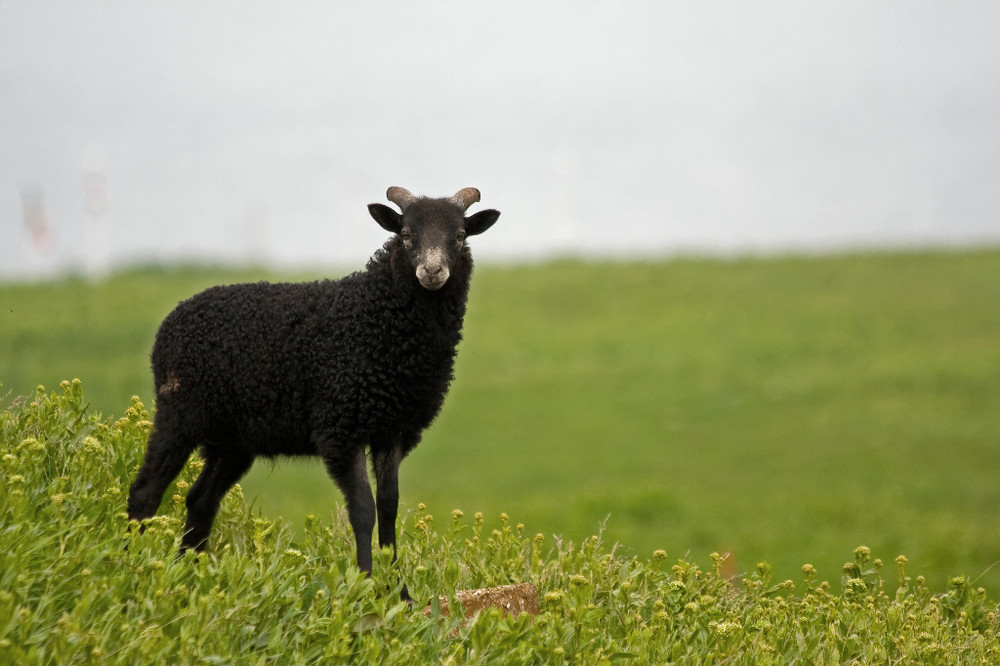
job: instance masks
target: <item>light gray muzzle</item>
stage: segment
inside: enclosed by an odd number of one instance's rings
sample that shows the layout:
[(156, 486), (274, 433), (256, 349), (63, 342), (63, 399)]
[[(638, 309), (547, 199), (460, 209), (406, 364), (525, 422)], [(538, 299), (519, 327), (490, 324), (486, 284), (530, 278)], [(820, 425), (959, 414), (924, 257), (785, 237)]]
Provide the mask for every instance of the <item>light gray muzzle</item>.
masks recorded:
[(421, 258), (415, 272), (419, 282), (426, 290), (435, 291), (444, 286), (451, 274), (447, 264), (447, 257), (441, 249), (434, 249), (426, 252)]

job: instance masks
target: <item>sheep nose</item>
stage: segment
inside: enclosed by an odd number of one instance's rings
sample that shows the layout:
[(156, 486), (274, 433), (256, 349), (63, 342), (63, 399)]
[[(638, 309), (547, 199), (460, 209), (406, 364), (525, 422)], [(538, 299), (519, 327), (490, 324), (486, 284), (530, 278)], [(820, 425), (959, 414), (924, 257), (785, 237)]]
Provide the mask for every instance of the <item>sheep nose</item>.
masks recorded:
[(432, 291), (441, 288), (449, 278), (450, 272), (447, 266), (439, 263), (428, 262), (422, 265), (417, 269), (416, 274), (420, 283), (424, 288)]

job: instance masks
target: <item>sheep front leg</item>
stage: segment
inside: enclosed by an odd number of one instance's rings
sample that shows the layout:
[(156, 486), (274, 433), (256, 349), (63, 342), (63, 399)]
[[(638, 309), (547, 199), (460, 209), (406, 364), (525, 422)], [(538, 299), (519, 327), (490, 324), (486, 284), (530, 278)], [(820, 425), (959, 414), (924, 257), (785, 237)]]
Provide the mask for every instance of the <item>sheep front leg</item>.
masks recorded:
[[(396, 522), (399, 498), (398, 483), (398, 471), (403, 456), (401, 438), (396, 438), (386, 443), (381, 447), (373, 447), (373, 463), (377, 486), (377, 507), (379, 544), (381, 548), (392, 547), (394, 563), (396, 559)], [(413, 602), (404, 583), (400, 596), (403, 601)]]
[(342, 467), (327, 459), (328, 471), (343, 493), (345, 498), (349, 520), (355, 535), (358, 567), (370, 576), (372, 569), (372, 535), (375, 525), (376, 509), (367, 475), (365, 449), (359, 446), (347, 464)]

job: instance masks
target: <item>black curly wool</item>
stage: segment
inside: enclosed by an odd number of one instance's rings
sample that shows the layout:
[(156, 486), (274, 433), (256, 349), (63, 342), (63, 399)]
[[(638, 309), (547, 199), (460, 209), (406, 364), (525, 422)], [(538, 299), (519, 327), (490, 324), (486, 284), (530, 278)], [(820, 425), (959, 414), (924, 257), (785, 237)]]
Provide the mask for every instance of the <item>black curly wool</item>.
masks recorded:
[[(180, 304), (163, 322), (153, 348), (153, 373), (157, 396), (157, 422), (193, 440), (206, 439), (205, 446), (238, 446), (257, 456), (320, 454), (330, 467), (339, 455), (368, 444), (379, 432), (395, 429), (418, 434), (437, 416), (453, 376), (453, 364), (461, 332), (472, 268), (471, 254), (465, 248), (446, 286), (434, 292), (422, 288), (406, 262), (399, 237), (393, 237), (371, 260), (365, 270), (334, 281), (286, 284), (244, 284), (211, 288)], [(406, 453), (417, 443), (410, 440), (402, 453)]]

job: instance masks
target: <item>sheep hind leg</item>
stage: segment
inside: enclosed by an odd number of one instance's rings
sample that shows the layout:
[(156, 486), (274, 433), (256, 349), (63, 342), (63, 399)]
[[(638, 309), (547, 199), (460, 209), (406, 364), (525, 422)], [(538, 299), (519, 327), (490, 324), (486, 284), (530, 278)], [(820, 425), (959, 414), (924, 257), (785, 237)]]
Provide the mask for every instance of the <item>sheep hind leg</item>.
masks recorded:
[(327, 459), (326, 464), (330, 475), (344, 494), (347, 508), (349, 521), (354, 532), (356, 547), (357, 562), (360, 569), (370, 576), (372, 569), (372, 535), (375, 524), (375, 505), (367, 475), (365, 451), (363, 447), (358, 447), (354, 455), (346, 466), (340, 466)]
[(212, 524), (218, 512), (223, 497), (249, 469), (253, 461), (252, 455), (227, 449), (224, 453), (207, 447), (205, 451), (205, 466), (186, 497), (187, 517), (181, 544), (181, 553), (190, 547), (200, 551), (204, 550)]
[(181, 437), (169, 434), (161, 429), (154, 428), (149, 440), (145, 456), (136, 478), (130, 487), (127, 507), (128, 517), (132, 520), (140, 521), (155, 515), (166, 489), (181, 471), (195, 447), (193, 443)]
[[(402, 457), (401, 445), (397, 442), (385, 449), (380, 449), (373, 453), (373, 464), (377, 486), (376, 502), (378, 518), (379, 547), (383, 548), (392, 547), (394, 563), (397, 555), (396, 540), (396, 521), (398, 509), (399, 494), (398, 487), (398, 472)], [(401, 592), (401, 600), (412, 604), (412, 599), (404, 583)]]

